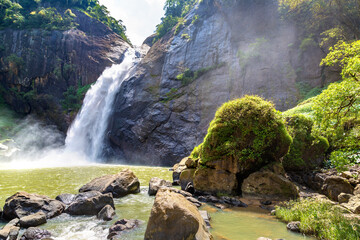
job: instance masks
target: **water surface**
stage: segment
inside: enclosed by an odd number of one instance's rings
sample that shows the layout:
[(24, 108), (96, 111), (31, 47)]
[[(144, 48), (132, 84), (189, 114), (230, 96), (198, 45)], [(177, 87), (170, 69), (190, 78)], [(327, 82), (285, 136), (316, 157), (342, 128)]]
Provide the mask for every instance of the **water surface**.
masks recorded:
[[(126, 168), (130, 168), (140, 180), (141, 186), (141, 192), (138, 194), (129, 195), (123, 198), (115, 199), (116, 214), (117, 215), (113, 221), (105, 222), (97, 220), (96, 217), (85, 217), (83, 216), (75, 217), (63, 214), (53, 219), (48, 220), (47, 224), (41, 226), (41, 228), (47, 229), (52, 232), (56, 240), (101, 240), (106, 239), (109, 227), (117, 220), (123, 218), (143, 220), (145, 223), (135, 230), (122, 235), (120, 239), (138, 240), (143, 239), (147, 221), (149, 217), (154, 198), (148, 196), (147, 191), (148, 182), (151, 178), (156, 176), (171, 181), (171, 177), (172, 173), (166, 168), (154, 167), (114, 165), (93, 165), (91, 166), (81, 166), (35, 169), (15, 169), (0, 170), (0, 206), (3, 206), (6, 198), (18, 191), (23, 191), (45, 195), (53, 198), (62, 193), (77, 193), (79, 188), (84, 184), (95, 178), (108, 174), (114, 174)], [(280, 238), (289, 240), (308, 239), (298, 234), (294, 234), (286, 230), (286, 225), (280, 222), (266, 212), (258, 208), (238, 208), (230, 210), (221, 210), (208, 206), (203, 207), (209, 212), (212, 218), (212, 233), (216, 239), (247, 240), (255, 240), (261, 236), (275, 239)], [(5, 223), (0, 223), (1, 227)]]

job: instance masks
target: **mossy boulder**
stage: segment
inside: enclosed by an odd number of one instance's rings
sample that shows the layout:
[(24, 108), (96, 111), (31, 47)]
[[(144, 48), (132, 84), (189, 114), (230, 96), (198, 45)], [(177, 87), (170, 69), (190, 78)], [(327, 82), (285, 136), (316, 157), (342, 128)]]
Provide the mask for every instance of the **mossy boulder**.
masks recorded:
[(283, 164), (284, 168), (288, 171), (311, 170), (319, 167), (323, 164), (325, 157), (325, 153), (329, 146), (327, 139), (321, 136), (317, 135), (312, 132), (313, 125), (313, 121), (308, 117), (304, 115), (300, 114), (293, 114), (295, 115), (286, 118), (286, 126), (289, 133), (293, 139), (290, 149), (289, 153), (285, 156), (283, 160)]
[[(292, 139), (286, 130), (285, 125), (280, 112), (276, 111), (273, 104), (256, 96), (245, 96), (245, 97), (228, 102), (222, 105), (217, 111), (214, 118), (210, 124), (207, 134), (202, 144), (195, 148), (190, 157), (191, 158), (198, 161), (198, 169), (195, 173), (194, 180), (194, 188), (204, 191), (207, 190), (211, 192), (218, 191), (228, 193), (234, 192), (239, 185), (238, 180), (242, 181), (246, 177), (253, 172), (257, 171), (262, 167), (272, 162), (280, 161), (282, 157), (288, 153)], [(235, 183), (222, 187), (217, 184), (212, 190), (208, 181), (215, 182), (222, 182), (215, 177), (224, 175), (215, 173), (226, 172)], [(207, 173), (212, 175), (205, 176)], [(212, 170), (203, 170), (207, 168)]]

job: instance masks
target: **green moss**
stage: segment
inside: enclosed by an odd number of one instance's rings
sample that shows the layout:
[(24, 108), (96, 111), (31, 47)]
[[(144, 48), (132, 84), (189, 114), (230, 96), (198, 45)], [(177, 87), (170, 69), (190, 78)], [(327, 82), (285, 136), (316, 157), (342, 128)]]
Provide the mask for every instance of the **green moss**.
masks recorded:
[(321, 239), (337, 240), (340, 239), (355, 240), (360, 239), (360, 222), (357, 218), (349, 219), (344, 216), (342, 211), (339, 207), (328, 202), (310, 199), (306, 199), (299, 201), (291, 201), (283, 206), (276, 207), (276, 217), (286, 222), (295, 221), (300, 221), (300, 231), (303, 233), (314, 235)]
[(244, 165), (244, 171), (251, 167), (263, 165), (270, 162), (278, 160), (288, 152), (289, 146), (292, 140), (285, 127), (280, 113), (274, 109), (273, 104), (256, 96), (245, 96), (245, 97), (228, 102), (222, 105), (217, 111), (214, 118), (211, 123), (204, 141), (201, 145), (194, 149), (192, 156), (200, 156), (200, 164), (205, 165), (207, 162), (217, 160), (236, 159)]
[(203, 75), (208, 72), (222, 67), (226, 65), (224, 62), (219, 64), (203, 68), (193, 71), (188, 68), (186, 68), (184, 72), (179, 74), (176, 76), (176, 80), (178, 80), (182, 82), (182, 86), (185, 86), (191, 83)]
[(295, 114), (292, 116), (286, 118), (286, 123), (287, 129), (293, 139), (290, 149), (289, 153), (284, 157), (283, 161), (283, 165), (286, 170), (292, 170), (313, 169), (321, 166), (325, 157), (325, 151), (329, 148), (329, 144), (326, 138), (319, 136), (312, 132), (313, 124), (314, 124), (312, 120), (304, 115), (300, 114)]

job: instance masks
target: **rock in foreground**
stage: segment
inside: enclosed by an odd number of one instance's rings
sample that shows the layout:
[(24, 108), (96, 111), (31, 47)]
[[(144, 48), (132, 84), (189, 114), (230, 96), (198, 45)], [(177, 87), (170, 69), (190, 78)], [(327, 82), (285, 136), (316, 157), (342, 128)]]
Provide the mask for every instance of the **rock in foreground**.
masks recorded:
[(97, 218), (105, 221), (109, 221), (112, 220), (114, 215), (116, 214), (113, 207), (109, 205), (107, 205), (101, 209), (97, 215)]
[(79, 192), (98, 191), (104, 194), (107, 193), (112, 193), (113, 197), (117, 198), (125, 196), (132, 193), (140, 193), (140, 183), (138, 179), (132, 171), (128, 169), (126, 169), (115, 175), (108, 175), (97, 178), (88, 183), (80, 188)]
[(192, 239), (203, 240), (214, 239), (208, 231), (205, 223), (197, 208), (192, 204), (183, 196), (165, 188), (159, 190), (156, 196), (147, 227), (145, 235), (145, 240), (149, 240), (153, 239), (160, 240), (168, 240), (170, 235), (172, 240)]
[(290, 181), (283, 176), (270, 171), (261, 171), (252, 173), (249, 177), (244, 180), (241, 188), (242, 192), (242, 196), (246, 198), (264, 199), (279, 200), (284, 200), (295, 199), (299, 197), (299, 193), (297, 187)]
[(107, 237), (108, 239), (112, 239), (116, 236), (121, 235), (121, 234), (123, 231), (127, 231), (135, 228), (141, 224), (143, 224), (143, 221), (135, 219), (129, 219), (131, 220), (126, 219), (122, 219), (118, 221), (114, 223), (115, 224), (111, 226), (109, 230), (109, 234)]
[(157, 177), (152, 177), (149, 183), (149, 187), (148, 194), (151, 196), (156, 195), (157, 191), (162, 187), (172, 187), (172, 183), (165, 180), (161, 179)]
[(19, 219), (17, 219), (17, 218), (12, 220), (7, 224), (0, 230), (0, 238), (1, 240), (5, 240), (11, 237), (9, 236), (11, 235), (16, 235), (16, 238), (20, 229), (18, 226), (19, 224)]
[(37, 212), (37, 213), (22, 217), (21, 219), (20, 217), (20, 226), (23, 228), (34, 227), (38, 226), (47, 222), (46, 217), (46, 216), (43, 212), (39, 211), (41, 212)]
[(24, 192), (19, 192), (6, 199), (3, 212), (3, 217), (10, 220), (16, 218), (20, 218), (39, 212), (43, 212), (46, 216), (47, 219), (55, 217), (61, 214), (65, 210), (65, 205), (61, 202), (50, 198), (46, 196), (36, 195), (38, 194), (32, 194)]
[(103, 194), (99, 192), (95, 191), (90, 191), (92, 192), (81, 193), (77, 195), (75, 195), (74, 201), (67, 207), (66, 212), (67, 213), (71, 215), (97, 215), (106, 205), (110, 205), (113, 209), (114, 207), (114, 203), (113, 198), (111, 193)]
[(33, 227), (29, 227), (22, 236), (20, 240), (43, 240), (41, 239), (51, 240), (51, 234), (49, 231), (38, 228)]

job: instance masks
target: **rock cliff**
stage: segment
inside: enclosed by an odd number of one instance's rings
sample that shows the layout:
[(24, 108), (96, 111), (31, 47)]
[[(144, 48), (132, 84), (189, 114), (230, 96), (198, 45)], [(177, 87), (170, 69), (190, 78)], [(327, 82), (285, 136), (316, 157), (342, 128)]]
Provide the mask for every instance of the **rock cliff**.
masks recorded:
[(63, 93), (71, 86), (83, 86), (95, 82), (105, 68), (117, 63), (121, 62), (124, 51), (130, 46), (109, 28), (100, 22), (77, 10), (72, 10), (76, 17), (77, 27), (66, 31), (51, 31), (40, 29), (7, 29), (0, 31), (0, 81), (1, 93), (6, 101), (15, 111), (26, 114), (33, 113), (49, 123), (54, 123), (65, 132), (71, 120), (64, 121), (66, 117), (59, 103), (60, 99), (64, 99)]
[(138, 66), (135, 74), (123, 84), (115, 100), (114, 109), (108, 128), (108, 144), (112, 145), (114, 155), (121, 156), (129, 162), (133, 163), (163, 165), (172, 165), (191, 152), (194, 147), (202, 141), (209, 123), (218, 107), (226, 101), (248, 94), (256, 94), (274, 102), (277, 109), (284, 110), (294, 106), (300, 98), (299, 83), (304, 83), (312, 87), (322, 86), (328, 81), (332, 81), (338, 76), (318, 66), (324, 54), (320, 48), (312, 45), (300, 48), (302, 31), (290, 23), (282, 20), (279, 15), (277, 1), (230, 1), (202, 0), (185, 17), (185, 23), (179, 25), (152, 46), (147, 55)]

